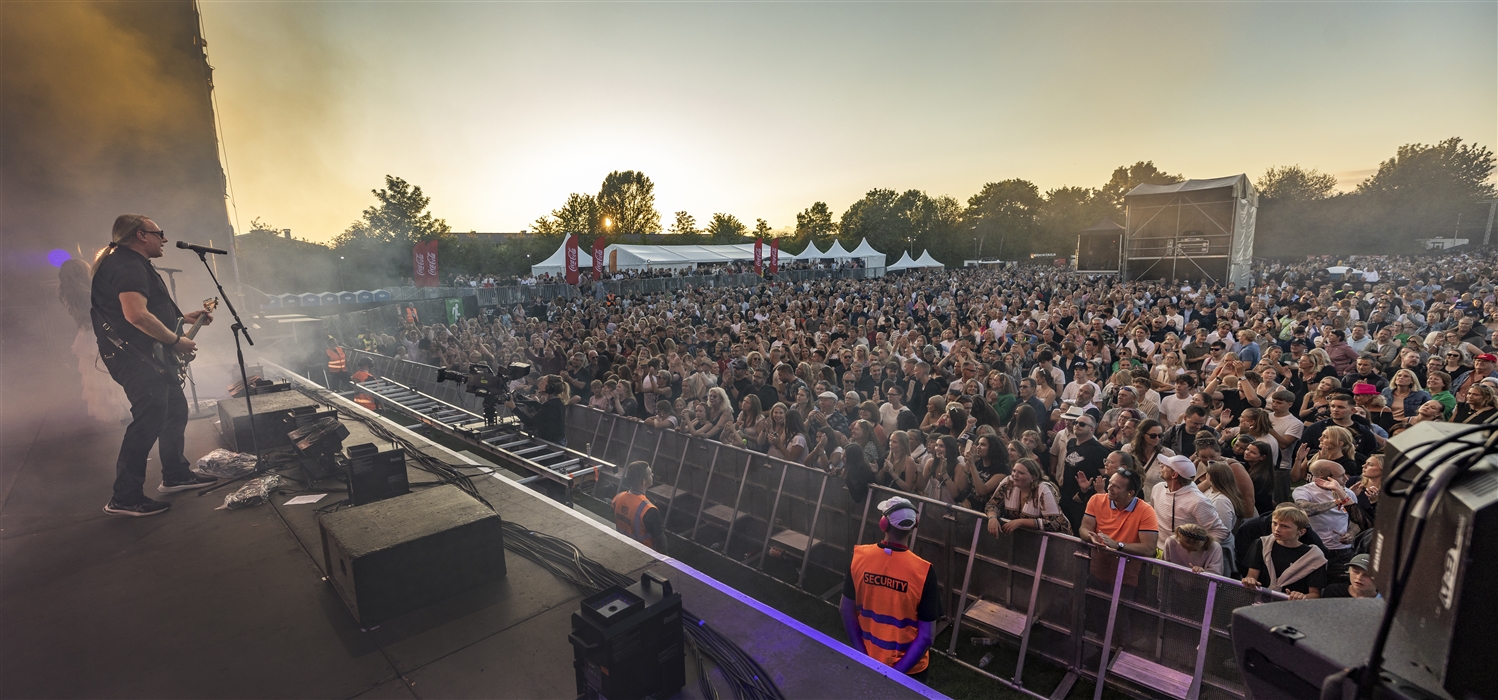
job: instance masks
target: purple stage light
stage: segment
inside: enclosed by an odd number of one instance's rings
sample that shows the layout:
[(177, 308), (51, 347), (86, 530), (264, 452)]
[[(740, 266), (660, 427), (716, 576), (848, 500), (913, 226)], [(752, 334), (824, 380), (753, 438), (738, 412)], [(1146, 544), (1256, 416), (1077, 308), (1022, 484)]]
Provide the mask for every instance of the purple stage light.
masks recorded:
[(54, 267), (60, 268), (65, 262), (71, 259), (71, 255), (66, 249), (52, 249), (47, 255), (48, 262)]

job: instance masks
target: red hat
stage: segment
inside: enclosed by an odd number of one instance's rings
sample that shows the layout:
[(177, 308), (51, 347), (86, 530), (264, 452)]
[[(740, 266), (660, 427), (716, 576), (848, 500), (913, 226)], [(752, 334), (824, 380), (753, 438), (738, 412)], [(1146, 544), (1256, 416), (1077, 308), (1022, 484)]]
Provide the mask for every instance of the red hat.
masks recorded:
[(1375, 395), (1380, 393), (1374, 385), (1367, 383), (1361, 382), (1354, 385), (1352, 393), (1355, 395)]
[(1475, 360), (1498, 363), (1498, 357), (1493, 354), (1489, 353), (1484, 353), (1476, 356)]

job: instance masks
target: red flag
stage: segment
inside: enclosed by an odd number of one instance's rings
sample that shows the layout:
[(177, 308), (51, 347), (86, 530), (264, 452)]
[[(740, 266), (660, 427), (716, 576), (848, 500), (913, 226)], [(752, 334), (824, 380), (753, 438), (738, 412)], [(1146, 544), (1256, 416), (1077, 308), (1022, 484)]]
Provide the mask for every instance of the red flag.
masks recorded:
[(779, 252), (779, 239), (774, 239), (771, 243), (770, 259), (769, 264), (769, 270), (770, 274), (778, 274)]
[(604, 251), (606, 244), (604, 237), (600, 236), (593, 243), (592, 253), (593, 277), (595, 281), (602, 279), (603, 273), (603, 261)]
[(579, 236), (574, 235), (567, 237), (565, 245), (565, 278), (567, 283), (575, 285), (578, 279), (579, 265), (578, 253), (579, 243)]
[(763, 250), (763, 242), (761, 238), (757, 238), (755, 242), (754, 251), (754, 272), (757, 276), (763, 274), (762, 266), (763, 258), (762, 248)]
[(413, 246), (414, 281), (416, 286), (425, 287), (434, 287), (439, 285), (437, 254), (438, 241), (432, 240), (418, 243)]

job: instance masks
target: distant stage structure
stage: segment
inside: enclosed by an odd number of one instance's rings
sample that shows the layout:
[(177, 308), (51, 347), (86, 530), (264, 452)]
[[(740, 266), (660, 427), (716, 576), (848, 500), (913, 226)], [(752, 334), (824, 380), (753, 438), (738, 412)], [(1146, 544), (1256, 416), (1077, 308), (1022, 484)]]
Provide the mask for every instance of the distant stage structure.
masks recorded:
[(1122, 249), (1121, 274), (1124, 280), (1153, 279), (1194, 281), (1207, 284), (1230, 284), (1236, 287), (1250, 286), (1252, 279), (1250, 269), (1253, 253), (1258, 197), (1248, 177), (1241, 174), (1227, 177), (1187, 181), (1165, 185), (1138, 185), (1125, 196), (1126, 220)]

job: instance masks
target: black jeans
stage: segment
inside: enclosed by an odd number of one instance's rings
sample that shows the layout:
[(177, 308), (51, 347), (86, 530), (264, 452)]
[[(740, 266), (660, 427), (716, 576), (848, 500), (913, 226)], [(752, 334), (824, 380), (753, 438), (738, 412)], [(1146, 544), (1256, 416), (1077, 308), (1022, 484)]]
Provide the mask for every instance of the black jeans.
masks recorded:
[(131, 405), (132, 421), (127, 428), (117, 460), (113, 496), (115, 502), (125, 504), (140, 502), (146, 498), (143, 491), (148, 456), (152, 446), (159, 443), (158, 451), (164, 481), (183, 482), (191, 478), (190, 466), (184, 456), (185, 428), (188, 421), (188, 409), (182, 387), (174, 373), (163, 374), (144, 360), (121, 350), (113, 357), (105, 358), (105, 363), (115, 381), (122, 386)]

